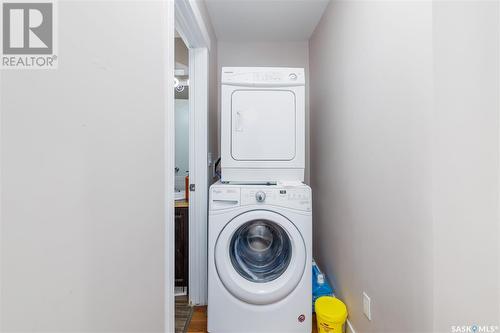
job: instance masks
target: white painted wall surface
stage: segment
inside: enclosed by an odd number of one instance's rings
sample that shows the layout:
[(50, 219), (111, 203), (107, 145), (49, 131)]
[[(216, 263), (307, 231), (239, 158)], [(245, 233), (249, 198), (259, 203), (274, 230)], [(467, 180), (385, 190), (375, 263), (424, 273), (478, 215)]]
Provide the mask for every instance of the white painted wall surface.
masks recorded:
[(189, 100), (185, 99), (175, 99), (175, 166), (180, 170), (176, 172), (175, 187), (181, 191), (185, 190), (185, 178), (189, 169)]
[[(432, 93), (432, 2), (362, 1), (334, 1), (329, 6), (310, 42), (310, 83), (311, 183), (313, 191), (314, 231), (314, 254), (320, 266), (332, 280), (340, 298), (345, 301), (349, 310), (349, 318), (357, 332), (432, 332), (432, 218), (431, 193), (431, 123), (433, 98)], [(363, 315), (362, 299), (363, 290), (372, 298), (372, 322)]]
[[(499, 80), (500, 10), (498, 1), (370, 2), (351, 2), (335, 1), (329, 7), (310, 43), (311, 85), (311, 177), (315, 201), (314, 208), (315, 256), (333, 280), (339, 294), (347, 303), (351, 319), (357, 332), (452, 332), (454, 326), (500, 326), (499, 173)], [(362, 314), (361, 294), (364, 290), (371, 296), (373, 321), (369, 322)]]
[(500, 300), (499, 195), (499, 114), (500, 10), (498, 1), (435, 1), (434, 6), (434, 49), (435, 77), (434, 188), (434, 290), (435, 332), (450, 332), (453, 325), (500, 325)]
[(229, 0), (205, 0), (219, 41), (230, 42), (281, 42), (304, 41), (308, 40), (315, 28), (329, 0), (297, 0), (273, 1), (251, 0), (239, 1)]
[[(219, 126), (218, 115), (218, 56), (217, 48), (218, 50), (217, 40), (208, 10), (206, 6), (206, 0), (195, 0), (198, 9), (202, 19), (206, 27), (210, 41), (209, 60), (209, 110), (208, 119), (209, 123), (208, 138), (208, 142), (209, 146), (208, 151), (212, 153), (214, 157), (214, 164), (216, 159), (220, 154), (219, 149), (218, 130)], [(209, 172), (209, 185), (211, 182), (212, 172)]]
[(165, 192), (165, 157), (166, 68), (168, 59), (166, 45), (168, 12), (163, 1), (59, 1), (59, 69), (46, 71), (1, 71), (1, 181), (1, 331), (35, 332), (159, 332), (164, 330), (165, 318)]
[[(218, 75), (219, 97), (220, 95), (220, 77), (222, 67), (230, 66), (239, 67), (296, 67), (305, 68), (306, 78), (306, 153), (305, 178), (307, 184), (309, 181), (309, 85), (309, 53), (307, 41), (299, 42), (262, 42), (258, 43), (248, 42), (218, 42)], [(220, 122), (220, 99), (219, 101), (219, 124)], [(220, 144), (220, 127), (219, 129), (219, 146)]]

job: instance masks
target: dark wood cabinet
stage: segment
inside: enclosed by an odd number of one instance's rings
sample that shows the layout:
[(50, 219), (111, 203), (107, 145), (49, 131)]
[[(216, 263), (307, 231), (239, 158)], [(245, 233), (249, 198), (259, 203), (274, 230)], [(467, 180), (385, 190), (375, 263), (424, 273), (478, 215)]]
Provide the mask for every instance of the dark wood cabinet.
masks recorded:
[(175, 210), (175, 287), (188, 287), (188, 252), (189, 246), (188, 237), (189, 215), (189, 207), (176, 207)]

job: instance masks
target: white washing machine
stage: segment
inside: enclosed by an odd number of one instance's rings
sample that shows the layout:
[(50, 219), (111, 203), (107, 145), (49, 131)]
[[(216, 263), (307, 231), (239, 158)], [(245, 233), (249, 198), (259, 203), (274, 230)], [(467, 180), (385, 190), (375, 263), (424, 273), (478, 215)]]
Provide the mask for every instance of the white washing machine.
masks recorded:
[(304, 181), (305, 153), (305, 77), (303, 68), (240, 67), (223, 67), (221, 81), (221, 178), (222, 182), (237, 182), (241, 183), (258, 182), (274, 182), (281, 180)]
[(277, 185), (235, 185), (218, 183), (211, 186), (209, 206), (208, 319), (208, 331), (214, 333), (264, 333), (276, 333), (311, 332), (311, 298), (312, 222), (312, 201), (310, 188), (305, 185), (289, 187)]

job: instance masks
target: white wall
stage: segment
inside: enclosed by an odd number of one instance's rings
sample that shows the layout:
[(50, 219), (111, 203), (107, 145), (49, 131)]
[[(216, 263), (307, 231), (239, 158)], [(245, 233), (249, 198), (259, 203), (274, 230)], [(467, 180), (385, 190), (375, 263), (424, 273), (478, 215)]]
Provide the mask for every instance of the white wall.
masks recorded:
[[(310, 85), (311, 181), (313, 192), (314, 254), (320, 265), (332, 280), (340, 298), (346, 302), (349, 312), (349, 318), (357, 332), (432, 332), (432, 267), (431, 148), (432, 86), (432, 2), (364, 1), (334, 1), (328, 7), (310, 42)], [(362, 295), (363, 290), (372, 298), (372, 322), (363, 316)]]
[[(499, 78), (500, 12), (499, 3), (493, 1), (375, 2), (351, 2), (335, 1), (330, 5), (310, 43), (311, 102), (311, 179), (314, 196), (314, 228), (315, 256), (334, 282), (339, 295), (348, 305), (350, 318), (357, 332), (451, 332), (454, 326), (475, 325), (500, 326), (499, 171)], [(361, 294), (364, 290), (371, 296), (373, 321), (369, 322), (362, 314)]]
[(165, 158), (166, 66), (169, 58), (165, 44), (169, 30), (166, 26), (168, 12), (163, 2), (123, 1), (59, 1), (59, 69), (46, 71), (1, 71), (1, 157), (2, 161), (1, 234), (1, 331), (58, 332), (163, 332), (165, 317), (165, 195)]
[[(309, 85), (309, 75), (308, 42), (264, 42), (260, 43), (250, 42), (218, 42), (218, 78), (219, 96), (220, 94), (220, 77), (222, 67), (230, 66), (241, 67), (296, 67), (305, 68), (306, 78), (306, 164), (305, 176), (306, 182), (309, 182)], [(219, 130), (219, 146), (220, 144), (220, 128)], [(220, 109), (219, 111), (219, 122), (220, 120)]]
[[(208, 151), (213, 154), (214, 161), (220, 153), (219, 149), (218, 130), (219, 126), (218, 113), (218, 80), (217, 82), (218, 74), (218, 49), (217, 40), (207, 8), (205, 0), (195, 0), (201, 17), (205, 25), (210, 40), (209, 61), (209, 111), (208, 120), (209, 124), (208, 141), (209, 146)], [(209, 177), (209, 179), (209, 185), (211, 182)], [(208, 174), (211, 176), (212, 172)]]
[[(175, 91), (175, 105), (174, 103), (175, 112), (175, 167), (180, 169), (175, 174), (175, 189), (178, 190), (184, 191), (186, 187), (185, 177), (186, 177), (189, 170), (189, 89), (187, 86), (182, 93)], [(189, 67), (189, 51), (181, 37), (175, 37), (175, 65), (177, 69), (179, 63), (187, 68)]]
[(175, 99), (175, 166), (180, 169), (176, 174), (175, 185), (176, 189), (185, 190), (185, 178), (189, 169), (189, 100), (185, 99)]
[(175, 40), (175, 46), (174, 44), (175, 50), (175, 62), (177, 66), (177, 63), (181, 64), (187, 67), (189, 66), (189, 51), (181, 37), (176, 37)]
[(499, 12), (499, 1), (435, 1), (434, 6), (434, 33), (435, 96), (434, 195), (434, 286), (435, 332), (449, 332), (452, 325), (500, 325), (500, 278), (499, 217), (498, 213), (499, 201), (499, 88), (500, 37)]

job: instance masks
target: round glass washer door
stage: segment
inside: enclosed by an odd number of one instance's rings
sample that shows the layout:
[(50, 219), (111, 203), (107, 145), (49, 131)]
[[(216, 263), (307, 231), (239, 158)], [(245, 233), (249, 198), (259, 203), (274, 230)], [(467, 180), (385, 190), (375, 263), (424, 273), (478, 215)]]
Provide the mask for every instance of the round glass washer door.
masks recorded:
[(304, 241), (300, 233), (294, 224), (282, 215), (274, 212), (263, 210), (257, 210), (244, 213), (236, 217), (227, 224), (219, 235), (215, 247), (215, 264), (220, 279), (228, 291), (237, 298), (251, 304), (269, 304), (279, 301), (291, 293), (299, 283), (304, 273), (306, 256)]

